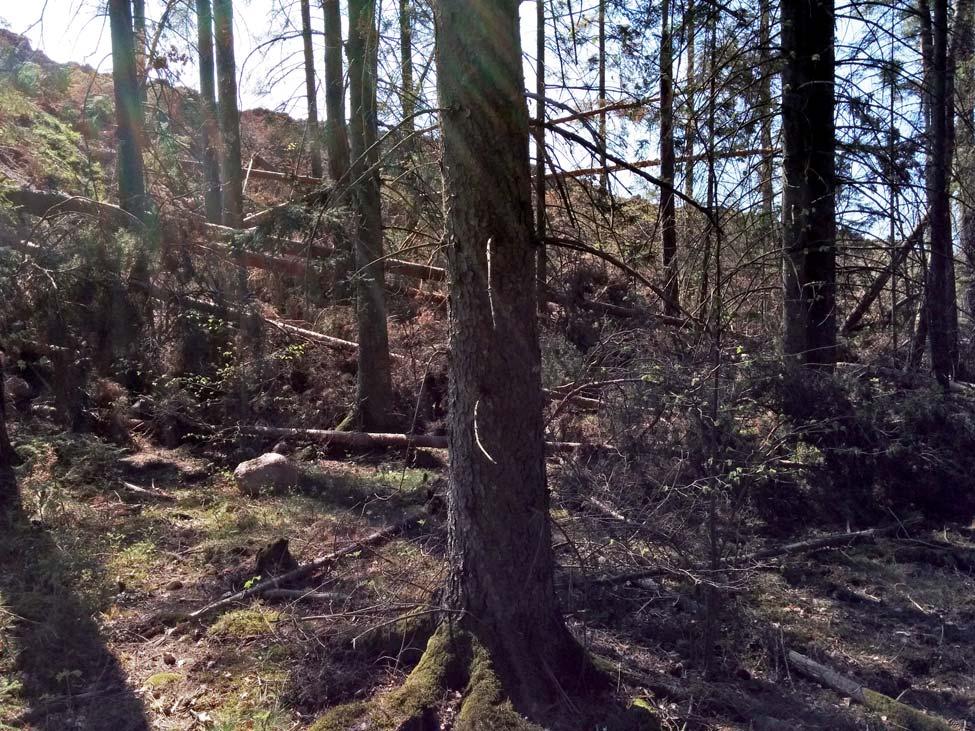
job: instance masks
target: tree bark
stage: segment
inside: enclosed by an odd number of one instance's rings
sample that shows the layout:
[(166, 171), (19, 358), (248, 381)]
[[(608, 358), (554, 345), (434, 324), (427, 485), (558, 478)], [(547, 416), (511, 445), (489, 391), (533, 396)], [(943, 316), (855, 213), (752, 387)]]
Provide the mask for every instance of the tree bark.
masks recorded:
[(604, 193), (608, 193), (609, 189), (608, 173), (606, 172), (607, 164), (606, 152), (607, 148), (607, 113), (604, 109), (607, 103), (606, 92), (606, 0), (599, 0), (598, 15), (598, 103), (602, 111), (599, 118), (600, 148), (601, 152), (600, 165), (604, 171), (600, 177), (601, 188)]
[(308, 117), (307, 121), (308, 127), (309, 149), (312, 176), (321, 178), (322, 174), (322, 161), (320, 131), (318, 117), (317, 92), (317, 84), (314, 61), (310, 12), (310, 0), (300, 0), (301, 10), (305, 74)]
[(445, 601), (450, 609), (463, 612), (459, 621), (490, 651), (493, 664), (516, 708), (528, 714), (560, 699), (560, 693), (578, 690), (589, 669), (585, 654), (564, 625), (555, 595), (543, 438), (541, 373), (536, 312), (535, 255), (532, 221), (528, 112), (524, 92), (517, 0), (441, 0), (436, 6), (438, 90), (442, 117), (445, 198), (447, 202), (446, 239), (450, 293), (449, 438), (451, 454), (448, 519), (448, 551), (450, 568)]
[(763, 156), (759, 168), (759, 182), (762, 205), (761, 209), (768, 225), (773, 224), (774, 190), (774, 154), (772, 150), (772, 137), (773, 109), (771, 85), (773, 64), (771, 31), (773, 10), (771, 0), (761, 0), (760, 13), (760, 40), (762, 65), (759, 70), (762, 75), (759, 85), (759, 111), (761, 115), (760, 128), (761, 147), (770, 152)]
[[(11, 445), (6, 424), (6, 410), (5, 377), (4, 371), (5, 359), (4, 351), (0, 347), (0, 473), (7, 471), (12, 467), (20, 464), (21, 460)], [(5, 475), (0, 474), (0, 506), (8, 501), (13, 496), (6, 494), (10, 487), (7, 483), (13, 480), (5, 480)], [(15, 490), (15, 483), (12, 484)]]
[(217, 149), (220, 135), (217, 106), (214, 65), (213, 16), (210, 0), (196, 0), (199, 62), (200, 72), (200, 90), (202, 121), (202, 145), (205, 186), (205, 207), (207, 222), (218, 224), (222, 221), (222, 200), (219, 157)]
[(410, 137), (415, 131), (415, 117), (416, 101), (413, 60), (413, 21), (412, 0), (399, 0), (400, 50), (401, 72), (401, 105), (404, 123), (403, 128), (404, 136)]
[[(343, 43), (339, 0), (323, 0), (325, 47), (325, 80), (326, 112), (325, 141), (329, 174), (336, 186), (349, 184), (347, 179), (350, 163), (349, 139), (346, 118), (344, 75), (342, 53)], [(354, 257), (350, 242), (340, 235), (335, 241), (340, 253), (336, 260), (336, 292), (339, 299), (347, 299), (351, 296), (349, 278), (351, 274)]]
[(135, 40), (130, 0), (109, 0), (109, 12), (112, 42), (113, 80), (116, 114), (117, 166), (118, 188), (120, 207), (141, 219), (145, 216), (147, 203), (142, 149), (143, 131), (141, 101), (136, 63)]
[(538, 290), (539, 313), (544, 313), (546, 306), (547, 255), (545, 241), (547, 225), (546, 214), (546, 199), (547, 195), (545, 133), (546, 102), (546, 27), (545, 0), (536, 0), (536, 124), (534, 130), (534, 139), (536, 151), (535, 168), (535, 218), (536, 250), (536, 279)]
[(947, 53), (948, 25), (947, 0), (933, 0), (931, 23), (931, 55), (928, 91), (928, 130), (929, 142), (926, 175), (927, 198), (931, 247), (927, 289), (928, 317), (928, 335), (933, 373), (939, 383), (946, 388), (954, 373), (952, 362), (951, 325), (950, 266), (952, 251), (948, 178), (948, 116), (950, 112), (947, 95)]
[(383, 258), (383, 238), (378, 145), (378, 119), (376, 103), (376, 87), (378, 56), (378, 29), (376, 25), (376, 0), (349, 0), (349, 46), (350, 99), (352, 107), (350, 136), (352, 163), (350, 170), (354, 183), (352, 197), (355, 214), (355, 287), (359, 350), (357, 384), (357, 420), (364, 431), (380, 430), (389, 425), (392, 391), (385, 300), (385, 270)]
[(836, 272), (834, 78), (834, 0), (782, 0), (783, 87), (782, 122), (784, 143), (783, 250), (784, 319), (783, 348), (786, 358), (794, 363), (831, 367), (836, 361), (836, 323), (835, 300)]
[(685, 95), (686, 117), (684, 128), (685, 139), (684, 152), (685, 163), (684, 174), (684, 194), (689, 198), (693, 198), (694, 188), (695, 163), (696, 159), (694, 154), (696, 137), (695, 85), (697, 81), (696, 72), (696, 23), (695, 0), (688, 0), (683, 19), (687, 41), (687, 69), (685, 79)]
[[(660, 177), (669, 186), (673, 186), (675, 179), (675, 159), (673, 129), (673, 47), (670, 8), (670, 0), (662, 0), (661, 5), (660, 89)], [(660, 191), (661, 200), (660, 209), (661, 238), (663, 262), (665, 301), (665, 313), (672, 317), (679, 315), (679, 284), (677, 260), (677, 236), (675, 198), (672, 188), (663, 187)]]
[(219, 94), (219, 116), (221, 139), (221, 166), (223, 182), (222, 200), (224, 225), (240, 229), (243, 219), (243, 179), (241, 165), (240, 117), (238, 106), (233, 27), (233, 15), (232, 0), (213, 0), (213, 12), (217, 78)]
[(132, 9), (135, 55), (138, 91), (141, 105), (145, 105), (147, 97), (147, 77), (148, 73), (147, 62), (147, 37), (145, 0), (132, 0)]
[(975, 324), (975, 113), (975, 70), (971, 67), (975, 56), (975, 20), (972, 0), (959, 0), (956, 10), (954, 35), (955, 51), (954, 55), (956, 102), (958, 111), (955, 138), (955, 155), (956, 177), (959, 182), (960, 212), (959, 235), (962, 258), (964, 264), (966, 285), (964, 295), (964, 305), (970, 324)]

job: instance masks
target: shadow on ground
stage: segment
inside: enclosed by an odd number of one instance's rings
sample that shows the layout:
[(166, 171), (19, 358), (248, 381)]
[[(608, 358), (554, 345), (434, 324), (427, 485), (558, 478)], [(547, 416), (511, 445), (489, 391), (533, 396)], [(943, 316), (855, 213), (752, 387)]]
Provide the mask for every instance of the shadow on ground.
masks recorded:
[[(80, 591), (99, 569), (91, 557), (66, 554), (43, 524), (31, 520), (16, 501), (0, 514), (0, 637), (0, 677), (5, 678), (0, 693), (0, 726), (43, 730), (84, 729), (88, 731), (148, 731), (149, 726), (141, 700), (127, 682), (117, 658), (108, 650), (93, 616), (98, 607)], [(10, 471), (0, 475), (0, 480), (11, 481), (16, 479)]]

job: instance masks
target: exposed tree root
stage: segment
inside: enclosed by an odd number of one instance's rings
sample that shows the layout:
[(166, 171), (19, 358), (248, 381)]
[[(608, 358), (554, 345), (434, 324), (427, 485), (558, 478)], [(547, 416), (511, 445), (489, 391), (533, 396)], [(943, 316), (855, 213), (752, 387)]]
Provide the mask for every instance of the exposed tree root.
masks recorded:
[[(517, 712), (509, 700), (487, 650), (470, 632), (443, 622), (432, 635), (419, 662), (401, 686), (381, 693), (368, 701), (359, 701), (331, 709), (312, 726), (312, 731), (431, 731), (447, 727), (459, 731), (542, 731), (543, 727), (527, 719)], [(612, 729), (639, 731), (659, 728), (654, 717), (643, 707), (635, 706), (630, 709), (611, 708), (609, 714)], [(379, 643), (392, 649), (396, 634), (403, 631), (398, 627)], [(414, 641), (423, 628), (415, 625), (405, 625), (412, 634), (402, 635)], [(557, 728), (571, 728), (563, 723), (556, 723)]]

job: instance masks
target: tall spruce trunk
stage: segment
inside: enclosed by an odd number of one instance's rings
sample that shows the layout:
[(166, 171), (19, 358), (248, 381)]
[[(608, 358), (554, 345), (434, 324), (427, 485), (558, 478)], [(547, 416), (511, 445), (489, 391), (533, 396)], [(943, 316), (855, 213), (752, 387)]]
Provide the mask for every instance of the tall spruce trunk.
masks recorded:
[(221, 137), (221, 169), (223, 182), (222, 199), (224, 225), (240, 228), (243, 218), (243, 177), (241, 163), (240, 117), (238, 106), (233, 27), (233, 9), (231, 0), (213, 0), (213, 12), (217, 78), (219, 94), (219, 122)]
[(761, 114), (760, 131), (761, 146), (764, 151), (759, 168), (761, 203), (761, 209), (767, 225), (771, 226), (773, 222), (774, 192), (774, 161), (772, 131), (774, 109), (773, 107), (771, 85), (773, 64), (771, 28), (772, 24), (772, 0), (761, 0), (760, 13), (760, 39), (762, 67), (758, 70), (762, 75), (759, 84), (759, 113)]
[(973, 15), (974, 0), (959, 0), (956, 8), (954, 31), (955, 99), (958, 111), (955, 127), (955, 153), (953, 157), (959, 188), (960, 207), (959, 230), (960, 247), (964, 269), (964, 307), (969, 320), (970, 334), (975, 323), (975, 125), (975, 71), (972, 67), (975, 56), (975, 19)]
[[(4, 368), (5, 364), (5, 355), (0, 347), (0, 472), (22, 463), (11, 444), (7, 430), (6, 409), (5, 378)], [(9, 487), (3, 480), (4, 475), (0, 474), (0, 506), (12, 495), (4, 495), (4, 489)]]
[(783, 242), (784, 327), (783, 350), (789, 362), (831, 367), (836, 361), (836, 316), (835, 307), (836, 271), (834, 79), (835, 65), (833, 0), (783, 0), (781, 4), (783, 64), (782, 124), (784, 145)]
[(525, 712), (559, 701), (561, 691), (578, 689), (589, 667), (584, 653), (565, 627), (556, 598), (543, 438), (541, 372), (537, 319), (529, 148), (529, 128), (521, 56), (517, 0), (441, 0), (436, 6), (438, 90), (442, 112), (443, 165), (446, 207), (446, 243), (450, 297), (449, 438), (451, 460), (449, 484), (448, 533), (449, 574), (446, 597), (449, 608), (463, 613), (459, 621), (484, 644), (515, 706)]
[[(660, 91), (660, 178), (671, 187), (675, 182), (675, 160), (673, 128), (673, 47), (670, 8), (670, 0), (661, 1)], [(673, 188), (660, 188), (660, 214), (665, 298), (665, 314), (675, 317), (680, 314), (679, 297), (679, 276), (677, 260), (677, 235), (675, 199)]]
[(927, 289), (928, 315), (928, 334), (932, 368), (939, 383), (946, 387), (953, 375), (952, 352), (952, 324), (951, 309), (954, 305), (951, 295), (951, 264), (952, 250), (948, 177), (948, 116), (951, 112), (947, 97), (948, 51), (948, 23), (947, 0), (933, 0), (931, 23), (931, 72), (929, 76), (927, 121), (928, 125), (927, 196), (931, 247)]
[(536, 275), (539, 311), (542, 315), (546, 312), (547, 261), (547, 252), (545, 242), (547, 231), (546, 206), (547, 202), (545, 133), (546, 105), (546, 25), (545, 0), (536, 0), (536, 108), (534, 138), (536, 155), (535, 160), (535, 218), (536, 250)]
[(687, 70), (685, 76), (685, 95), (686, 117), (684, 127), (685, 142), (684, 153), (686, 160), (684, 164), (684, 194), (689, 198), (694, 198), (695, 163), (693, 159), (697, 132), (696, 123), (695, 97), (697, 80), (696, 71), (696, 40), (697, 32), (696, 23), (695, 0), (688, 0), (683, 19), (686, 36)]
[[(347, 185), (350, 160), (349, 138), (346, 117), (341, 16), (339, 0), (323, 0), (325, 48), (325, 85), (326, 108), (325, 142), (329, 175), (334, 183)], [(336, 244), (337, 251), (335, 273), (337, 299), (348, 300), (351, 296), (350, 278), (354, 259), (351, 243), (345, 235), (340, 232)]]
[(113, 80), (116, 114), (117, 172), (119, 203), (123, 209), (140, 218), (145, 216), (147, 205), (144, 166), (142, 154), (143, 131), (141, 94), (136, 65), (135, 38), (130, 0), (109, 0), (109, 12), (112, 44)]
[(357, 412), (359, 424), (363, 430), (380, 430), (389, 425), (392, 400), (391, 373), (385, 301), (382, 216), (379, 167), (377, 97), (378, 34), (375, 0), (349, 0), (349, 62), (351, 114), (350, 138), (352, 162), (350, 170), (353, 183), (352, 198), (355, 215), (355, 289), (358, 332)]
[(300, 9), (302, 21), (302, 31), (308, 119), (307, 118), (308, 129), (309, 151), (312, 176), (321, 178), (323, 174), (321, 147), (321, 134), (318, 118), (317, 89), (312, 38), (312, 32), (310, 12), (310, 0), (300, 0)]
[(196, 0), (201, 109), (202, 115), (202, 146), (205, 187), (205, 209), (208, 223), (220, 223), (222, 219), (222, 199), (218, 148), (220, 137), (215, 83), (212, 9), (210, 0)]
[(412, 136), (415, 131), (416, 92), (414, 77), (413, 52), (413, 11), (412, 6), (413, 0), (399, 0), (400, 51), (401, 73), (401, 106), (404, 120), (403, 129), (404, 136)]
[(132, 0), (132, 9), (136, 67), (137, 78), (140, 102), (145, 105), (147, 97), (147, 77), (148, 73), (147, 56), (147, 34), (145, 0)]

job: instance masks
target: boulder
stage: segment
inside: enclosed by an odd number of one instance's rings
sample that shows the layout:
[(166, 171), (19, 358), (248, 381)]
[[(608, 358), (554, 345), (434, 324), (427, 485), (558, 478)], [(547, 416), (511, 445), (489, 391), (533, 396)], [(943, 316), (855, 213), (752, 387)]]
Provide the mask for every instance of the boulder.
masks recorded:
[(299, 485), (300, 471), (292, 461), (283, 455), (271, 452), (257, 458), (243, 462), (234, 470), (234, 477), (238, 488), (244, 495), (257, 496), (263, 491), (280, 492)]

